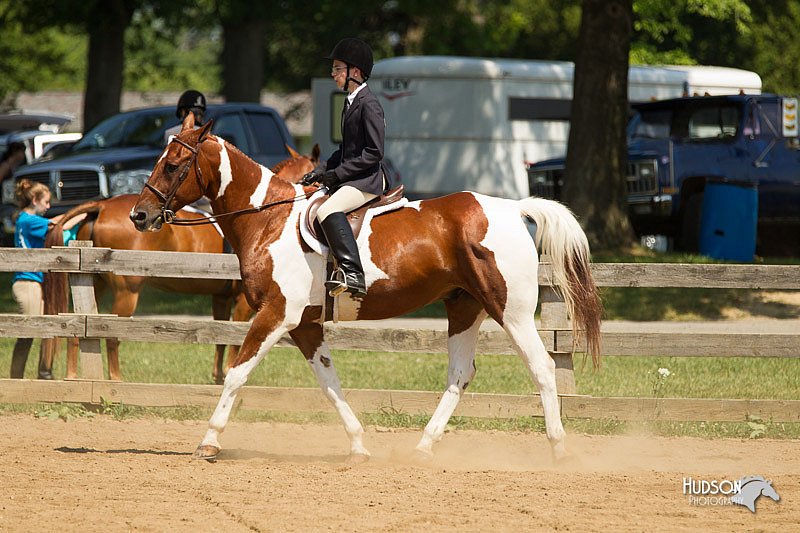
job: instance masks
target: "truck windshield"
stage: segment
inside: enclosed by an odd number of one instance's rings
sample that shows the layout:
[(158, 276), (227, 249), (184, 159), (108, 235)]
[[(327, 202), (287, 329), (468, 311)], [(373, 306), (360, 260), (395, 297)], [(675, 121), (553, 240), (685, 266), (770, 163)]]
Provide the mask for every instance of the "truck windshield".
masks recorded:
[(72, 151), (82, 151), (133, 146), (162, 146), (165, 130), (178, 122), (172, 109), (162, 109), (158, 110), (138, 111), (116, 115), (102, 122), (92, 129), (73, 147)]
[(672, 110), (653, 110), (651, 111), (641, 111), (632, 119), (629, 129), (629, 136), (632, 138), (638, 138), (665, 139), (669, 138), (672, 119)]

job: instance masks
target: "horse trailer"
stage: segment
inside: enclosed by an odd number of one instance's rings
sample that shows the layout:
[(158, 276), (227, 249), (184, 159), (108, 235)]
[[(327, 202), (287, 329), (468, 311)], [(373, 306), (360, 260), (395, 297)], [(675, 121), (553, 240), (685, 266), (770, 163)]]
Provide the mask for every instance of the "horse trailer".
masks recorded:
[[(377, 61), (368, 83), (384, 108), (386, 120), (385, 155), (399, 174), (410, 198), (427, 198), (462, 190), (469, 190), (509, 198), (521, 198), (530, 195), (526, 164), (563, 155), (567, 149), (574, 65), (568, 62), (433, 56), (405, 56)], [(730, 68), (699, 66), (630, 66), (628, 96), (631, 103), (678, 97), (685, 94), (761, 93), (761, 79), (756, 73)], [(341, 139), (341, 111), (345, 96), (329, 77), (312, 80), (313, 110), (313, 142), (319, 144), (325, 157), (333, 152)]]

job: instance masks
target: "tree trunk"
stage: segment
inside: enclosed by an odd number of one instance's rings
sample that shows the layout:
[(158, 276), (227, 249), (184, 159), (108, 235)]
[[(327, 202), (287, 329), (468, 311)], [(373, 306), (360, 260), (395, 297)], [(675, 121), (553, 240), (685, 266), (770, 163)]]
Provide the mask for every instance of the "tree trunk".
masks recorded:
[(575, 66), (573, 99), (563, 191), (563, 199), (579, 217), (593, 248), (616, 249), (630, 244), (634, 237), (628, 217), (625, 172), (627, 154), (625, 132), (628, 113), (627, 96), (630, 40), (632, 33), (632, 0), (583, 0), (578, 52)]
[(228, 102), (260, 102), (263, 79), (264, 60), (266, 47), (266, 23), (262, 20), (254, 18), (245, 20), (223, 22), (224, 42), (221, 58), (223, 74), (223, 95)]
[(125, 0), (97, 1), (90, 18), (86, 23), (89, 37), (88, 63), (86, 89), (84, 100), (83, 117), (84, 131), (87, 131), (102, 120), (119, 112), (123, 81), (124, 59), (124, 33), (131, 20), (133, 9)]

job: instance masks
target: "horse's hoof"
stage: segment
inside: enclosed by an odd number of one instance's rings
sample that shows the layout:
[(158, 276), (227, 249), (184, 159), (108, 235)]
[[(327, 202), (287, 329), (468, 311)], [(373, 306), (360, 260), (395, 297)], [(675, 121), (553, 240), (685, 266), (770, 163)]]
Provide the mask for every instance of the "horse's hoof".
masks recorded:
[(415, 448), (412, 452), (410, 458), (411, 463), (416, 465), (425, 466), (430, 464), (433, 460), (434, 456), (432, 451)]
[(44, 371), (40, 370), (39, 372), (38, 370), (38, 379), (47, 380), (53, 380), (54, 378), (51, 371)]
[(348, 456), (347, 461), (350, 464), (362, 464), (368, 462), (371, 457), (367, 454), (352, 454)]
[(220, 451), (220, 448), (212, 445), (200, 445), (195, 451), (193, 455), (193, 459), (204, 460), (211, 462), (215, 462)]

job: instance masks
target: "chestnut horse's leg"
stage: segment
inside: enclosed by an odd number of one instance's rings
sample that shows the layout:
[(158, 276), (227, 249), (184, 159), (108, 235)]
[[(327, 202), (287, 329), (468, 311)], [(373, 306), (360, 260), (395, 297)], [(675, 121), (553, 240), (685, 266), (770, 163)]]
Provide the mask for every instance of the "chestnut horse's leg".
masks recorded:
[(263, 306), (256, 316), (245, 338), (241, 349), (233, 367), (229, 371), (225, 378), (222, 394), (209, 423), (209, 428), (194, 454), (197, 459), (215, 460), (221, 448), (219, 442), (219, 436), (225, 429), (238, 392), (245, 383), (250, 373), (266, 355), (271, 347), (281, 339), (288, 329), (284, 322), (282, 310), (279, 314), (273, 306)]
[(476, 374), (476, 369), (474, 361), (477, 339), (481, 324), (487, 315), (480, 304), (467, 293), (463, 292), (457, 298), (445, 300), (448, 319), (448, 346), (449, 362), (447, 387), (415, 450), (427, 458), (433, 455), (432, 445), (441, 439), (448, 422), (458, 404), (462, 394)]
[[(129, 277), (127, 279), (121, 276), (113, 276), (113, 280), (109, 282), (109, 286), (113, 291), (113, 301), (111, 313), (123, 317), (129, 317), (133, 315), (137, 306), (141, 288), (141, 278)], [(122, 380), (119, 358), (119, 347), (120, 343), (119, 339), (113, 338), (106, 339), (107, 355), (109, 379), (114, 380)]]
[[(232, 296), (229, 294), (216, 294), (212, 295), (212, 313), (214, 320), (223, 320), (227, 321), (231, 316)], [(213, 376), (215, 384), (222, 384), (226, 368), (223, 370), (224, 357), (225, 353), (226, 345), (218, 343), (215, 347), (215, 351), (213, 371)]]
[(307, 360), (324, 394), (338, 412), (350, 440), (350, 459), (356, 463), (364, 460), (371, 455), (363, 444), (363, 437), (364, 431), (360, 422), (345, 399), (338, 376), (335, 369), (329, 349), (323, 338), (323, 326), (315, 322), (306, 322), (289, 332), (292, 338)]

